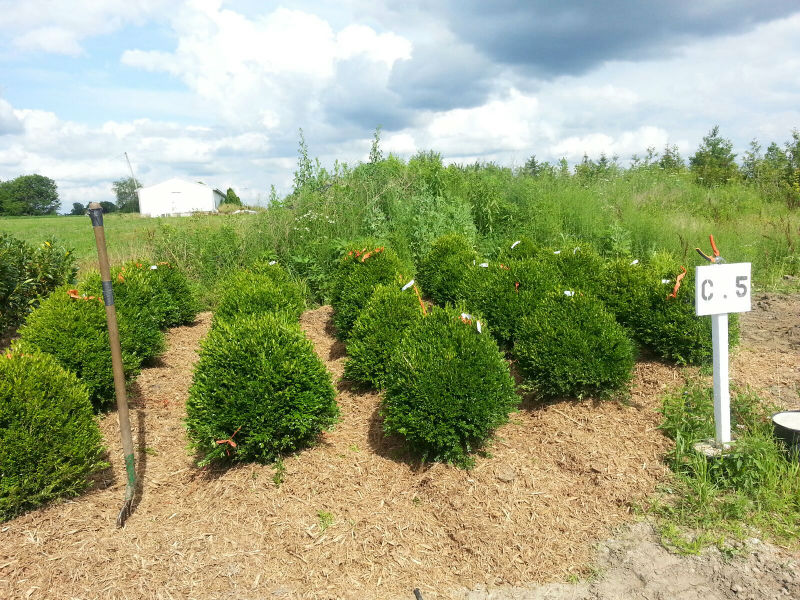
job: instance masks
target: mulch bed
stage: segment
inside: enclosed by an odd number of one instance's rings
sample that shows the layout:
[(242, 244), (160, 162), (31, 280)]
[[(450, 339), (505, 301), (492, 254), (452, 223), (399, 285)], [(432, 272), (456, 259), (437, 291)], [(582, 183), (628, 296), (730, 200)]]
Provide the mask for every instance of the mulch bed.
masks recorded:
[[(660, 398), (667, 386), (683, 382), (679, 370), (651, 360), (638, 363), (631, 397), (625, 402), (567, 401), (521, 407), (470, 472), (442, 464), (420, 465), (406, 454), (399, 441), (381, 434), (378, 394), (357, 392), (346, 382), (338, 382), (341, 421), (316, 447), (285, 459), (285, 481), (276, 487), (273, 466), (248, 465), (226, 470), (199, 470), (185, 448), (184, 407), (198, 345), (210, 326), (210, 315), (203, 314), (195, 325), (170, 331), (167, 352), (156, 366), (145, 369), (132, 388), (132, 417), (141, 485), (135, 510), (124, 530), (113, 526), (123, 497), (124, 475), (115, 413), (102, 417), (112, 467), (97, 477), (93, 489), (82, 497), (43, 508), (0, 525), (0, 597), (39, 598), (412, 598), (411, 589), (419, 587), (426, 598), (463, 597), (463, 590), (480, 585), (521, 584), (561, 579), (581, 572), (592, 559), (592, 545), (616, 525), (631, 518), (632, 506), (649, 496), (666, 471), (660, 460), (669, 444), (658, 430)], [(300, 321), (336, 380), (342, 375), (345, 351), (332, 335), (330, 306), (304, 313)]]

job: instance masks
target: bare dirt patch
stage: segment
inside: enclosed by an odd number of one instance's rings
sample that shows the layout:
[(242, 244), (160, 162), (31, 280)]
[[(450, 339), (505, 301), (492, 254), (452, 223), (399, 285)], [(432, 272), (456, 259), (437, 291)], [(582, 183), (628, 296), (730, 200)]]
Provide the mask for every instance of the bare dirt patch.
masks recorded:
[[(661, 395), (668, 386), (682, 383), (681, 371), (653, 360), (638, 363), (631, 398), (626, 402), (567, 401), (524, 407), (498, 433), (496, 441), (471, 472), (443, 465), (421, 466), (406, 454), (399, 441), (381, 434), (378, 394), (355, 391), (347, 382), (338, 382), (342, 420), (316, 447), (285, 460), (285, 481), (277, 487), (272, 466), (252, 465), (216, 471), (198, 469), (185, 449), (184, 406), (198, 344), (210, 325), (206, 314), (194, 325), (169, 332), (168, 349), (159, 364), (144, 371), (133, 387), (131, 412), (141, 486), (135, 511), (122, 531), (113, 526), (123, 496), (124, 480), (115, 413), (102, 418), (112, 466), (89, 493), (72, 501), (56, 504), (0, 525), (0, 597), (55, 598), (410, 598), (412, 588), (420, 587), (426, 599), (456, 597), (569, 598), (597, 588), (563, 586), (532, 588), (530, 582), (563, 581), (570, 575), (585, 575), (596, 558), (595, 543), (632, 518), (631, 506), (649, 496), (666, 471), (660, 460), (669, 443), (656, 429)], [(336, 380), (341, 376), (345, 358), (344, 348), (333, 336), (329, 306), (305, 313), (300, 322)], [(623, 573), (626, 553), (616, 559), (610, 542), (608, 574)], [(653, 553), (654, 571), (665, 558), (656, 542), (652, 548), (632, 546), (630, 552)], [(630, 592), (589, 598), (636, 597), (639, 588), (630, 587)], [(640, 579), (641, 571), (629, 569), (626, 576)], [(640, 597), (682, 597), (667, 593)], [(567, 596), (548, 595), (563, 587)]]

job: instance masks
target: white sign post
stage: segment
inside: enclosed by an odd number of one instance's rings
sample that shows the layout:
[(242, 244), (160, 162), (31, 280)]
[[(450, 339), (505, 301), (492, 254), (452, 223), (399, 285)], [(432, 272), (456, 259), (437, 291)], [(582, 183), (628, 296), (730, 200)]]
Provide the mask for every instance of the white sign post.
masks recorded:
[(751, 311), (751, 263), (734, 263), (732, 264), (715, 264), (696, 267), (695, 290), (696, 316), (711, 315), (712, 325), (715, 438), (717, 446), (725, 447), (731, 442), (728, 343), (728, 313)]

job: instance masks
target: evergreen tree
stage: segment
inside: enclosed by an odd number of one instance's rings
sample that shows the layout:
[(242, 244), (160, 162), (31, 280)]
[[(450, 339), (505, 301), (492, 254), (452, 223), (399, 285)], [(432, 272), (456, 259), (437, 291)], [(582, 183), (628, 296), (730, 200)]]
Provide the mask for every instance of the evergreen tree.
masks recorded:
[(738, 170), (735, 160), (736, 155), (732, 151), (732, 141), (719, 136), (719, 126), (715, 125), (705, 137), (697, 151), (690, 159), (691, 169), (695, 174), (699, 183), (711, 187), (725, 184), (737, 176)]

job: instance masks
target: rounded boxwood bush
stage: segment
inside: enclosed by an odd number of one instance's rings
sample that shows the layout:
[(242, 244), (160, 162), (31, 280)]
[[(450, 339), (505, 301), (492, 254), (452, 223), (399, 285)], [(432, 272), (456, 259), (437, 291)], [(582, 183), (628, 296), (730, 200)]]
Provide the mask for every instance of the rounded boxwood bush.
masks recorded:
[(0, 522), (57, 498), (77, 495), (87, 487), (87, 476), (105, 466), (103, 456), (102, 435), (94, 418), (86, 387), (71, 373), (62, 368), (53, 357), (42, 353), (24, 354), (10, 352), (0, 356)]
[(271, 462), (281, 455), (313, 444), (321, 432), (331, 427), (337, 419), (338, 413), (331, 376), (315, 353), (312, 344), (296, 324), (290, 323), (285, 315), (258, 314), (216, 323), (203, 343), (187, 403), (187, 427), (192, 446), (204, 457), (201, 464), (216, 460)]
[[(188, 280), (181, 270), (164, 262), (156, 264), (138, 261), (131, 261), (112, 270), (112, 285), (117, 312), (131, 319), (150, 319), (160, 329), (192, 323), (198, 311), (199, 306)], [(80, 287), (81, 291), (89, 295), (102, 296), (101, 276), (97, 271), (88, 275)]]
[(600, 300), (588, 294), (576, 293), (569, 297), (562, 292), (548, 295), (540, 305), (522, 320), (514, 346), (514, 354), (521, 372), (525, 377), (529, 386), (545, 397), (600, 395), (624, 386), (631, 378), (635, 360), (633, 343), (623, 329), (606, 309)]
[(406, 283), (408, 279), (407, 268), (391, 249), (380, 246), (362, 252), (358, 251), (346, 254), (337, 275), (332, 303), (334, 310), (334, 322), (339, 338), (346, 342), (359, 315), (371, 297), (378, 285)]
[(214, 322), (231, 319), (246, 315), (274, 313), (283, 313), (292, 319), (297, 319), (305, 308), (305, 301), (301, 290), (294, 282), (288, 281), (277, 283), (270, 274), (258, 274), (246, 271), (237, 271), (225, 279), (221, 285), (221, 296), (214, 315)]
[(370, 300), (356, 321), (350, 335), (347, 345), (348, 359), (345, 365), (344, 377), (350, 380), (379, 390), (384, 388), (388, 365), (407, 328), (423, 316), (417, 295), (411, 288), (403, 291), (400, 285), (392, 286), (377, 286)]
[[(114, 399), (114, 386), (110, 347), (105, 311), (102, 298), (79, 295), (76, 291), (64, 286), (57, 289), (33, 311), (19, 331), (18, 347), (25, 352), (36, 349), (51, 355), (65, 368), (75, 373), (88, 389), (91, 402), (97, 410), (106, 408)], [(149, 320), (130, 319), (120, 312), (118, 319), (123, 365), (126, 377), (137, 375), (142, 362), (160, 354), (164, 347), (163, 333)]]
[(275, 260), (261, 260), (252, 264), (247, 270), (256, 274), (266, 276), (278, 285), (293, 284), (293, 279), (287, 270)]
[(521, 319), (535, 308), (544, 296), (559, 287), (560, 275), (556, 268), (551, 264), (534, 260), (516, 260), (505, 263), (496, 261), (490, 262), (487, 267), (474, 266), (470, 268), (470, 275), (465, 285), (464, 302), (469, 309), (482, 313), (488, 321), (492, 333), (503, 348), (512, 344)]
[(529, 238), (524, 236), (513, 239), (504, 240), (496, 250), (494, 254), (497, 260), (504, 262), (515, 260), (537, 259), (543, 256), (547, 253), (552, 253)]
[(450, 234), (438, 238), (433, 244), (430, 250), (420, 262), (418, 269), (418, 280), (425, 294), (434, 302), (440, 305), (457, 302), (464, 299), (470, 275), (470, 269), (479, 258), (468, 238), (460, 234)]
[(507, 363), (493, 338), (485, 331), (479, 333), (474, 321), (463, 322), (459, 309), (434, 307), (430, 313), (409, 328), (397, 349), (388, 369), (383, 410), (385, 432), (403, 435), (411, 449), (425, 459), (451, 462), (467, 467), (473, 462), (469, 454), (482, 446), (496, 428), (508, 421), (508, 415), (519, 402)]
[[(694, 269), (690, 269), (684, 278), (675, 298), (670, 297), (675, 283), (675, 274), (670, 278), (668, 283), (661, 283), (661, 279), (657, 279), (649, 289), (641, 308), (635, 312), (632, 329), (637, 340), (660, 356), (675, 361), (680, 364), (703, 364), (711, 362), (713, 355), (711, 317), (696, 317), (695, 308)], [(738, 315), (732, 313), (729, 317), (729, 348), (738, 344), (739, 336)]]

